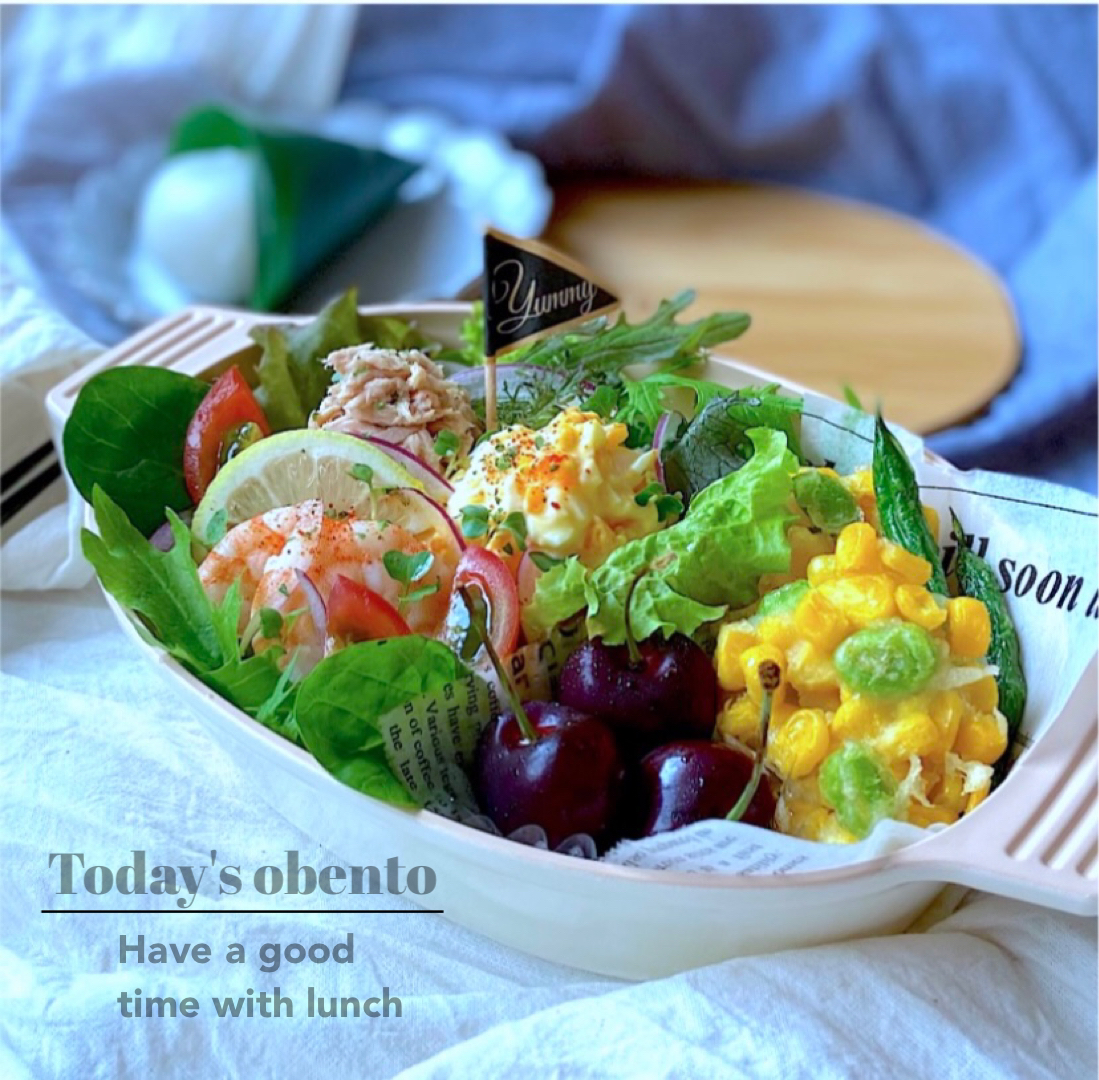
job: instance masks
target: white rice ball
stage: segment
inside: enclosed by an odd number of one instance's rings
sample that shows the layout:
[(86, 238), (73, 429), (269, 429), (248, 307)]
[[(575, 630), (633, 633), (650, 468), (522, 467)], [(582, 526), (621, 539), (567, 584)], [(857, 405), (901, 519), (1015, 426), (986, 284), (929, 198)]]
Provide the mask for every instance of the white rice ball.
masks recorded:
[(183, 153), (166, 159), (146, 186), (137, 215), (135, 243), (135, 264), (154, 280), (149, 285), (163, 293), (172, 292), (183, 302), (193, 301), (236, 305), (248, 301), (254, 285), (258, 259), (256, 192), (256, 172), (258, 165), (252, 154), (232, 147)]

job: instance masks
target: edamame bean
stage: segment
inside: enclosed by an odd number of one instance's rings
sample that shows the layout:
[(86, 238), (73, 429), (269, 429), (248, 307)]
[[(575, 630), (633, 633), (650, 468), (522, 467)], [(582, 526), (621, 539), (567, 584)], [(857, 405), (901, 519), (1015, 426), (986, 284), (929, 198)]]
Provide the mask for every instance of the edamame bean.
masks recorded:
[(866, 627), (847, 638), (836, 651), (834, 658), (835, 667), (844, 683), (857, 693), (886, 698), (905, 696), (920, 691), (929, 680), (936, 669), (938, 658), (933, 640), (926, 630), (915, 624), (896, 619), (889, 619)]
[(800, 472), (793, 480), (793, 490), (795, 499), (815, 527), (833, 535), (837, 534), (847, 525), (860, 520), (860, 513), (855, 499), (839, 481), (815, 469)]
[(869, 747), (857, 742), (848, 742), (825, 759), (820, 768), (819, 777), (819, 788), (824, 801), (833, 809), (840, 824), (860, 840), (868, 835), (879, 821), (892, 816), (896, 808), (896, 781), (887, 767)]

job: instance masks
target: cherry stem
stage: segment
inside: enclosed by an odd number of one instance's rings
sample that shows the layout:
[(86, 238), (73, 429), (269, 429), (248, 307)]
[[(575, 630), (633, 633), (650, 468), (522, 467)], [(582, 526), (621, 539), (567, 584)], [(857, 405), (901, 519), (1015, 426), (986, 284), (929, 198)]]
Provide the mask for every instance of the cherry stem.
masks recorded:
[(516, 689), (491, 642), (486, 623), (477, 604), (467, 586), (461, 585), (457, 589), (468, 612), (471, 627), (483, 646), (516, 718), (524, 742), (537, 742), (538, 736), (521, 703)]
[(760, 744), (754, 760), (752, 772), (748, 783), (725, 819), (731, 821), (739, 821), (748, 808), (759, 786), (762, 775), (774, 697), (778, 689), (779, 673), (777, 666), (770, 662), (766, 662), (760, 666), (762, 691), (760, 730)]
[(631, 604), (634, 593), (641, 580), (649, 571), (652, 567), (646, 566), (636, 574), (627, 592), (624, 605), (624, 625), (625, 641), (631, 666), (638, 668), (644, 664), (631, 624)]

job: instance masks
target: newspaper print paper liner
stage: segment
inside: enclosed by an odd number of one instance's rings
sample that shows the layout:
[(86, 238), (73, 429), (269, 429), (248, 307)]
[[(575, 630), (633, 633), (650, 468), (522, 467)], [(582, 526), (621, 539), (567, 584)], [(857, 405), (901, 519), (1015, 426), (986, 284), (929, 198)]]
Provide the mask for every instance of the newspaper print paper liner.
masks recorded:
[[(998, 572), (1019, 632), (1030, 693), (1015, 754), (1042, 733), (1063, 708), (1097, 650), (1097, 501), (1087, 494), (1036, 480), (980, 471), (964, 473), (927, 458), (921, 438), (894, 427), (917, 469), (922, 501), (939, 511), (939, 545), (949, 569), (957, 545), (950, 526), (952, 509), (972, 536), (972, 544)], [(609, 863), (639, 868), (701, 873), (776, 874), (832, 868), (869, 860), (909, 845), (949, 826), (923, 828), (891, 820), (882, 821), (863, 841), (845, 846), (820, 843), (725, 820), (710, 820), (642, 840), (622, 841), (602, 857)], [(497, 714), (504, 699), (499, 688), (475, 674), (465, 682), (413, 701), (382, 718), (391, 765), (430, 809), (461, 819), (469, 817), (473, 797), (465, 774), (473, 759), (474, 744), (450, 718), (458, 708)], [(874, 418), (858, 410), (806, 391), (801, 431), (803, 452), (814, 465), (830, 464), (843, 475), (872, 464)], [(551, 680), (582, 633), (523, 648), (511, 659), (511, 668), (522, 698), (547, 697)], [(751, 385), (745, 375), (738, 385)]]

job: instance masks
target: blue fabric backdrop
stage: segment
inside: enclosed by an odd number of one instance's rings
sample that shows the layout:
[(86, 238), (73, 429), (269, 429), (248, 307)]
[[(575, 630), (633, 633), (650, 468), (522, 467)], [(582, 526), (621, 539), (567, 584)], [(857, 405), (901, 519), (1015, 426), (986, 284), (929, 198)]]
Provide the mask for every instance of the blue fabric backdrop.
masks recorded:
[(1009, 388), (975, 422), (937, 435), (931, 445), (961, 465), (995, 467), (1096, 489), (1097, 198), (1096, 181), (1097, 20), (1095, 7), (727, 6), (505, 7), (363, 8), (343, 89), (344, 97), (370, 97), (392, 105), (430, 105), (466, 121), (494, 124), (556, 169), (619, 169), (653, 175), (774, 179), (864, 199), (919, 217), (981, 256), (1001, 274), (1013, 294), (1024, 337), (1023, 367)]

